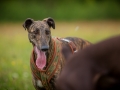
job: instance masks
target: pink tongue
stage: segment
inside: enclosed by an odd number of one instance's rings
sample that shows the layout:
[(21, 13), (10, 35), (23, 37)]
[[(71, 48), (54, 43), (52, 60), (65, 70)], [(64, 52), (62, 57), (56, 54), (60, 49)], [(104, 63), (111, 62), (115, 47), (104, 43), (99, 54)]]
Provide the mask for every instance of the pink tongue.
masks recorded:
[(38, 68), (42, 70), (46, 65), (46, 57), (45, 52), (43, 52), (37, 49), (37, 47), (35, 47), (35, 50), (37, 55), (36, 64)]

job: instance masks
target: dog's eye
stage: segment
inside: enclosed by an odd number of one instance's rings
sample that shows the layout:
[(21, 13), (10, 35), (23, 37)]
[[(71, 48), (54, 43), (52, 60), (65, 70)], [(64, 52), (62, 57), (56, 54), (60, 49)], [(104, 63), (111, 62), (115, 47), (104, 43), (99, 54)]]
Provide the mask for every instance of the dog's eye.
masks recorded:
[(39, 33), (39, 29), (36, 29), (34, 32), (34, 34), (38, 34)]
[(36, 38), (36, 35), (31, 36), (34, 38)]
[(49, 30), (45, 30), (46, 35), (49, 35), (50, 33), (50, 31)]

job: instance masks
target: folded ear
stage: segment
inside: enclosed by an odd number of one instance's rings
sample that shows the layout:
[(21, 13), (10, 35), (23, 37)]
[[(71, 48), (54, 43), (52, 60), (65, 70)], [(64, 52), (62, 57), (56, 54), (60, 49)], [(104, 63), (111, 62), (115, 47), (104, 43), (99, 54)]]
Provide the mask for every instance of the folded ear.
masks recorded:
[(29, 18), (27, 19), (26, 19), (23, 25), (23, 26), (25, 29), (26, 30), (27, 29), (28, 30), (31, 25), (34, 21), (33, 19)]
[(44, 19), (43, 21), (46, 21), (50, 28), (51, 26), (54, 30), (55, 28), (55, 23), (53, 19), (49, 17), (49, 18)]

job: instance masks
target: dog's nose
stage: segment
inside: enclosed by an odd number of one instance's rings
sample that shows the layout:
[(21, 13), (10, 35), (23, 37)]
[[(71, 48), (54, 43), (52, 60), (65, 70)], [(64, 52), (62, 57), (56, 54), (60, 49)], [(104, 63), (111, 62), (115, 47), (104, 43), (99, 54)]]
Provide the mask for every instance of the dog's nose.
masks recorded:
[(49, 48), (49, 46), (42, 46), (41, 49), (43, 51), (47, 51)]

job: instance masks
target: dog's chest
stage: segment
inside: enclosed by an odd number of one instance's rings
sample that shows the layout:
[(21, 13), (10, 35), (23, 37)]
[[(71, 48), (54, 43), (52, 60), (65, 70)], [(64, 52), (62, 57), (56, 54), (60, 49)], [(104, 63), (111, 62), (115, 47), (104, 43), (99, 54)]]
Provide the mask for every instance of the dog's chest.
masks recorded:
[[(61, 68), (61, 63), (59, 63), (59, 64), (56, 71), (54, 72), (54, 76), (53, 74), (49, 81), (48, 80), (47, 78), (44, 78), (44, 81), (42, 78), (42, 80), (33, 75), (33, 83), (36, 89), (39, 90), (43, 89), (44, 90), (56, 90), (55, 87), (55, 81), (57, 78), (58, 76), (59, 78), (59, 73), (60, 73), (62, 66)], [(47, 74), (43, 75), (47, 77), (48, 75)]]
[(46, 68), (45, 70), (40, 70), (36, 67), (34, 59), (34, 55), (32, 55), (30, 62), (31, 69), (32, 71), (33, 79), (33, 83), (35, 87), (39, 90), (39, 88), (45, 88), (47, 90), (54, 90), (55, 88), (55, 81), (58, 76), (59, 72), (60, 73), (63, 62), (62, 61), (61, 49), (60, 47), (61, 43), (60, 45), (59, 42), (56, 42), (55, 52), (53, 57), (51, 61), (50, 59), (50, 62)]
[[(36, 72), (36, 74), (35, 73), (31, 73), (33, 74), (33, 82), (34, 86), (38, 89), (36, 90), (41, 90), (42, 87), (43, 89), (44, 90), (45, 87), (45, 90), (56, 90), (55, 87), (55, 81), (59, 76), (59, 72), (60, 74), (62, 67), (62, 63), (64, 63), (60, 61), (57, 65), (57, 66), (54, 70), (54, 71), (49, 72), (51, 73), (47, 72)], [(36, 75), (37, 73), (38, 75), (37, 77)], [(62, 58), (61, 59), (62, 61)]]

